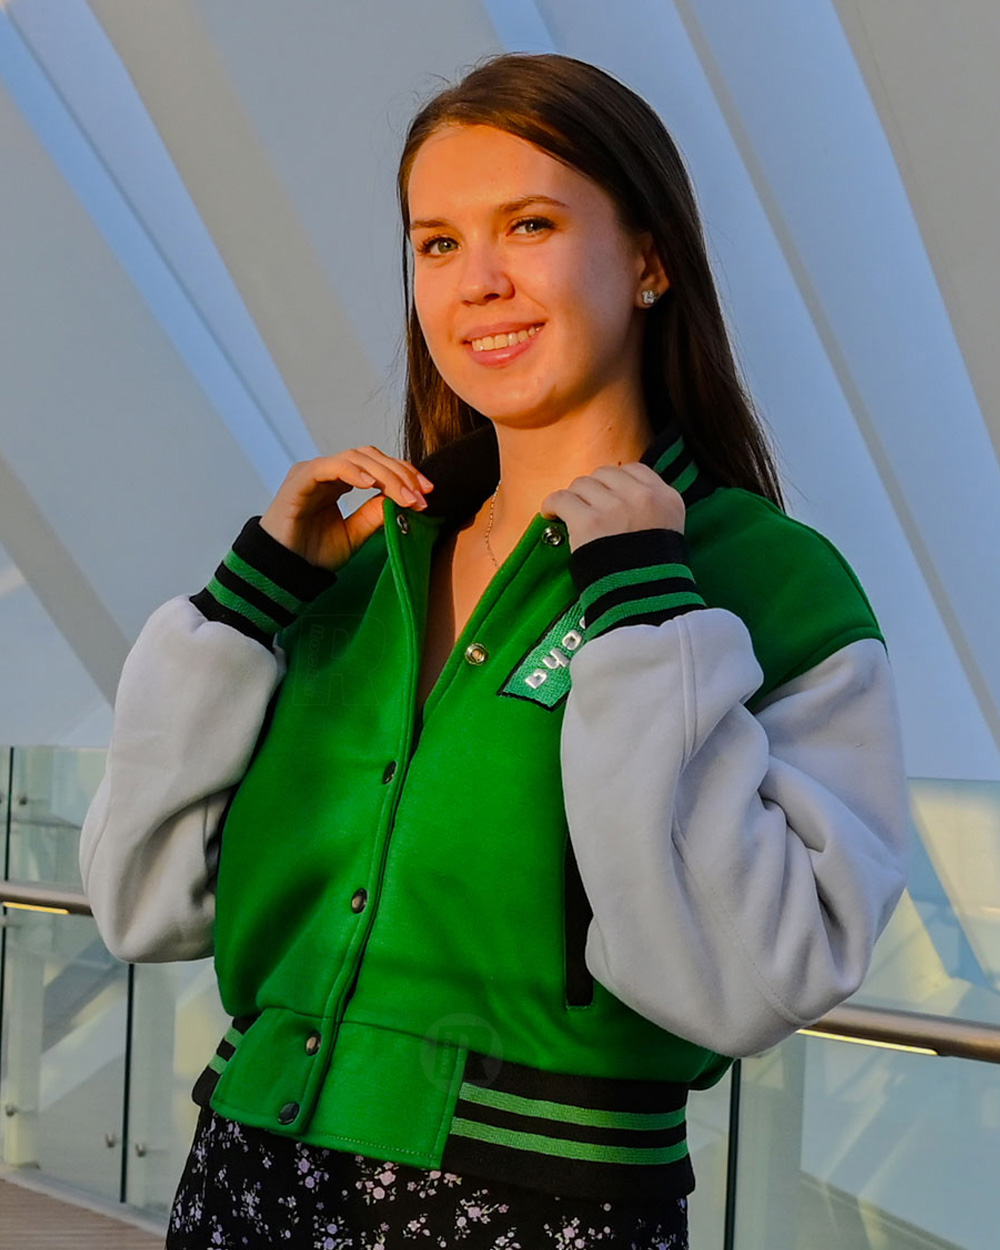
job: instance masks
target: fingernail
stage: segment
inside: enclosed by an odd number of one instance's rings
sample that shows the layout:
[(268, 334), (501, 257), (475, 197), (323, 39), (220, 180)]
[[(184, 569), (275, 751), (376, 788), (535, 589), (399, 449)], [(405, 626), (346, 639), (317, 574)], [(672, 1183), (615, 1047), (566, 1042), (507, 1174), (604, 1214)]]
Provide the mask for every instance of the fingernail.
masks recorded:
[(433, 483), (422, 474), (418, 472), (418, 477), (425, 489), (433, 489)]
[(400, 489), (404, 499), (411, 504), (416, 502), (421, 497), (409, 488), (404, 486)]

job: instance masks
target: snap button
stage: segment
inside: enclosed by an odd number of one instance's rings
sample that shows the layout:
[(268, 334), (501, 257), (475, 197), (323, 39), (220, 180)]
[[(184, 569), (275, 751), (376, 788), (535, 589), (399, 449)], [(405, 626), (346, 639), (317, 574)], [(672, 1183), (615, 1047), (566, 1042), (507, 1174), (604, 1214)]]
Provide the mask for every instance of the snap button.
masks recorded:
[(309, 1056), (313, 1056), (319, 1051), (322, 1039), (320, 1033), (314, 1031), (308, 1035), (305, 1041), (305, 1051)]
[(382, 782), (387, 783), (392, 780), (396, 770), (396, 761), (390, 761), (385, 767), (382, 776)]
[(409, 533), (409, 520), (405, 513), (401, 512), (397, 514), (397, 525), (401, 533), (405, 535)]
[(543, 541), (550, 545), (555, 546), (561, 545), (565, 537), (561, 529), (553, 525), (549, 525), (543, 532), (542, 537)]
[(284, 1125), (290, 1124), (298, 1116), (300, 1108), (298, 1103), (290, 1102), (284, 1105), (280, 1110), (277, 1117), (279, 1122)]
[(366, 905), (368, 895), (366, 889), (360, 888), (353, 895), (351, 901), (351, 908), (356, 913), (363, 911)]
[(465, 654), (465, 658), (468, 663), (476, 665), (481, 664), (488, 658), (488, 651), (481, 643), (473, 642), (466, 649)]

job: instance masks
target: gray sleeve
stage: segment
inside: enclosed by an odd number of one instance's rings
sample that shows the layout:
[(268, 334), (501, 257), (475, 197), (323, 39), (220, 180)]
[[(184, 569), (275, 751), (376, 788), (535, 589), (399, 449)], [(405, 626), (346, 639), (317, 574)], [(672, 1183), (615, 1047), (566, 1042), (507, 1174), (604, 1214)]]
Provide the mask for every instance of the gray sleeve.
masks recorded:
[(735, 614), (715, 608), (682, 614), (660, 625), (636, 624), (597, 636), (574, 655), (561, 744), (565, 805), (574, 852), (593, 911), (584, 957), (593, 977), (634, 1010), (680, 1036), (732, 1057), (757, 1053), (813, 1021), (859, 988), (876, 942), (905, 885), (909, 818), (896, 700), (885, 646), (871, 638), (852, 643), (773, 693), (753, 715), (744, 705), (763, 679), (746, 628)]
[(112, 954), (130, 962), (198, 959), (211, 954), (215, 906), (213, 836), (233, 786), (246, 770), (271, 698), (284, 673), (285, 659), (280, 648), (270, 649), (221, 621), (210, 620), (186, 597), (169, 600), (150, 617), (125, 661), (117, 693), (112, 735), (104, 775), (81, 829), (80, 860), (83, 882), (101, 935)]

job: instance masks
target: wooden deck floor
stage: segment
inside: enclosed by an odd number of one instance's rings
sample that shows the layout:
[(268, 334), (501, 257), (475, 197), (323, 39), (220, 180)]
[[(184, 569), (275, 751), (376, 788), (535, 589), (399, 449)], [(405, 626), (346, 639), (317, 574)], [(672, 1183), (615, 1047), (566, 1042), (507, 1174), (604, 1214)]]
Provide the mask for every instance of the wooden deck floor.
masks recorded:
[(48, 1194), (20, 1183), (0, 1179), (0, 1250), (163, 1250), (163, 1236)]

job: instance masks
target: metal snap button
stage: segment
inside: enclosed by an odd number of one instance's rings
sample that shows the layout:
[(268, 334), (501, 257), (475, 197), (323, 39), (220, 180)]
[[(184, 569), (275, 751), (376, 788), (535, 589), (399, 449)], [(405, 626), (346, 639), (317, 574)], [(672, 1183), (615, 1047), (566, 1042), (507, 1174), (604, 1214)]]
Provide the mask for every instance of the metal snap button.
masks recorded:
[(485, 646), (477, 642), (472, 642), (466, 649), (465, 654), (465, 658), (468, 663), (476, 665), (484, 663), (488, 657), (488, 652)]
[(308, 1035), (305, 1041), (305, 1051), (307, 1055), (314, 1056), (320, 1049), (322, 1038), (319, 1032), (314, 1031)]
[(391, 781), (396, 771), (396, 761), (392, 760), (385, 767), (382, 776), (382, 782), (387, 783)]
[(298, 1103), (290, 1102), (284, 1105), (280, 1110), (277, 1117), (280, 1124), (286, 1125), (295, 1120), (299, 1113), (300, 1108)]
[(397, 525), (401, 533), (405, 535), (409, 533), (409, 520), (406, 514), (402, 512), (397, 514)]
[(363, 911), (367, 903), (368, 894), (366, 889), (361, 888), (356, 891), (352, 897), (351, 902), (351, 908), (356, 913)]
[(561, 545), (565, 537), (561, 529), (553, 525), (549, 525), (543, 532), (542, 537), (543, 541), (550, 545), (555, 546)]

